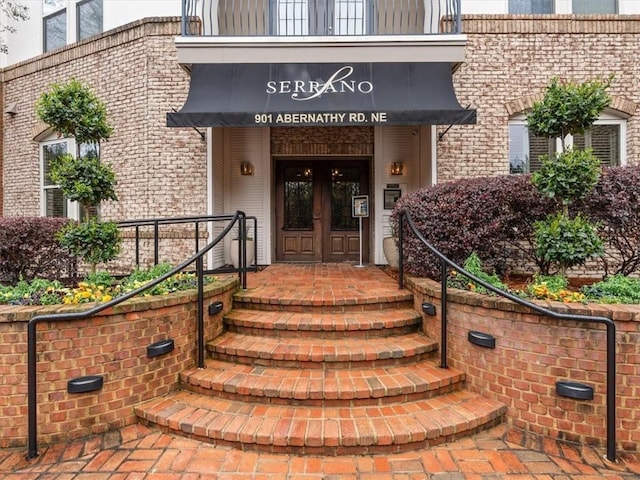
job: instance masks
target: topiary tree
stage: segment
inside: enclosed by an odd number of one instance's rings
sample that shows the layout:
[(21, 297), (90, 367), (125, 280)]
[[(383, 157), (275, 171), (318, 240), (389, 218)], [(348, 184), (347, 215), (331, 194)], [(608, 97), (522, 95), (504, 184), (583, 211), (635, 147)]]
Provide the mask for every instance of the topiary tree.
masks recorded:
[(81, 205), (81, 224), (71, 223), (60, 231), (59, 240), (63, 246), (90, 264), (92, 273), (95, 273), (96, 264), (113, 260), (120, 251), (121, 238), (115, 222), (99, 222), (97, 216), (101, 201), (118, 200), (115, 192), (116, 178), (111, 167), (99, 161), (99, 143), (109, 138), (113, 131), (107, 119), (105, 106), (89, 88), (74, 78), (67, 83), (51, 85), (49, 91), (43, 93), (36, 104), (36, 112), (39, 119), (51, 126), (56, 133), (62, 137), (73, 137), (76, 141), (76, 155), (64, 154), (52, 160), (50, 176), (53, 182), (57, 183), (65, 196)]
[(580, 216), (569, 218), (569, 207), (571, 203), (587, 196), (597, 183), (601, 172), (600, 162), (592, 153), (591, 149), (581, 150), (566, 147), (566, 136), (582, 134), (591, 127), (602, 111), (612, 100), (606, 91), (611, 81), (611, 76), (607, 81), (593, 80), (578, 84), (571, 82), (561, 83), (557, 78), (553, 79), (542, 101), (535, 103), (527, 118), (529, 132), (534, 135), (561, 140), (562, 150), (554, 155), (541, 157), (543, 167), (532, 175), (532, 182), (541, 194), (557, 201), (561, 211), (535, 223), (536, 246), (538, 255), (550, 262), (558, 265), (561, 273), (565, 276), (568, 268), (584, 264), (588, 259), (603, 253), (603, 242), (598, 236), (596, 226)]

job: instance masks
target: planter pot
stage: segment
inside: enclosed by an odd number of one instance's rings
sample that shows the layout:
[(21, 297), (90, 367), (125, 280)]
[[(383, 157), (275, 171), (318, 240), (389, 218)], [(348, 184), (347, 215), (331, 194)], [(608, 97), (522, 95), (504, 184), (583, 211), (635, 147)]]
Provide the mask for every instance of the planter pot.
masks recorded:
[[(237, 238), (231, 240), (229, 255), (230, 254), (231, 263), (234, 268), (239, 268), (240, 263), (239, 260), (239, 247)], [(247, 266), (252, 266), (254, 259), (254, 240), (247, 240), (246, 245), (247, 253), (246, 251), (247, 262)]]
[(388, 264), (391, 269), (397, 270), (399, 265), (399, 253), (397, 243), (397, 239), (394, 237), (384, 237), (383, 240), (383, 252)]

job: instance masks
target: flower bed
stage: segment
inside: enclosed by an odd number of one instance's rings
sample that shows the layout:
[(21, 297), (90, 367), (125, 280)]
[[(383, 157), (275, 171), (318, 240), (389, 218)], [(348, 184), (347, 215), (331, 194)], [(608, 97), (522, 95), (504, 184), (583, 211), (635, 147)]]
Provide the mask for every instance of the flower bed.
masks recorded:
[[(59, 281), (53, 281), (42, 279), (35, 279), (30, 282), (20, 281), (16, 285), (0, 286), (0, 304), (21, 305), (36, 305), (77, 304), (93, 302), (107, 302), (118, 296), (126, 294), (167, 273), (173, 268), (170, 264), (163, 263), (146, 270), (137, 270), (118, 282), (108, 272), (99, 272), (78, 283), (76, 287), (66, 287)], [(149, 290), (142, 293), (143, 296), (164, 295), (195, 288), (197, 280), (195, 274), (182, 272), (172, 276)], [(205, 277), (204, 282), (210, 283), (215, 281), (215, 277)]]

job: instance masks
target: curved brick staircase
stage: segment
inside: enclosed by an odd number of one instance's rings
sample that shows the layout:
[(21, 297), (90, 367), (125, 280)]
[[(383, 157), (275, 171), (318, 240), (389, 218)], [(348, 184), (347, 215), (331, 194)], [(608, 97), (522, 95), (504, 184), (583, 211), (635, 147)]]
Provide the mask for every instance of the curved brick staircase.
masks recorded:
[(225, 333), (206, 346), (210, 356), (204, 369), (193, 369), (180, 373), (181, 391), (142, 404), (135, 409), (142, 422), (155, 424), (163, 429), (213, 443), (278, 452), (332, 455), (393, 452), (425, 447), (467, 435), (500, 422), (506, 407), (464, 390), (464, 373), (452, 368), (440, 369), (436, 357), (437, 343), (420, 332), (421, 317), (413, 308), (412, 294), (400, 290), (388, 276), (375, 267), (360, 269), (347, 265), (289, 266), (275, 265), (258, 274), (257, 287), (235, 294), (233, 310), (225, 318)]

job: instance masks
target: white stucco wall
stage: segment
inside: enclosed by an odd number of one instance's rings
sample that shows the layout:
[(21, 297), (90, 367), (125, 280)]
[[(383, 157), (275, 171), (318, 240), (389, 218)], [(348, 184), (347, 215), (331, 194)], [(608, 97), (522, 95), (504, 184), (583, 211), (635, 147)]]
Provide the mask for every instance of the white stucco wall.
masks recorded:
[[(508, 14), (508, 0), (462, 0), (462, 10), (463, 14)], [(637, 0), (618, 0), (619, 14), (640, 14), (640, 2)], [(572, 0), (555, 0), (555, 14), (572, 14)]]
[[(29, 8), (29, 20), (8, 23), (17, 29), (16, 33), (5, 32), (4, 37), (9, 49), (9, 53), (0, 55), (0, 67), (5, 67), (36, 56), (43, 53), (43, 0), (18, 0)], [(103, 0), (103, 30), (105, 31), (145, 17), (176, 16), (181, 16), (181, 0)], [(76, 42), (76, 4), (79, 0), (66, 0), (65, 4), (67, 19), (67, 44)], [(4, 23), (6, 19), (0, 17)]]

